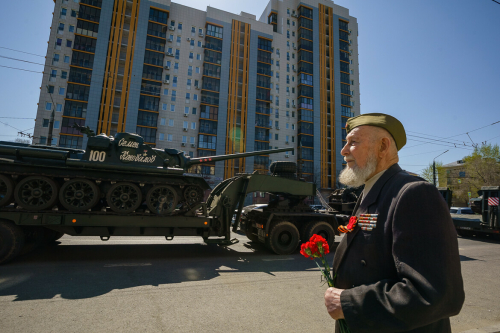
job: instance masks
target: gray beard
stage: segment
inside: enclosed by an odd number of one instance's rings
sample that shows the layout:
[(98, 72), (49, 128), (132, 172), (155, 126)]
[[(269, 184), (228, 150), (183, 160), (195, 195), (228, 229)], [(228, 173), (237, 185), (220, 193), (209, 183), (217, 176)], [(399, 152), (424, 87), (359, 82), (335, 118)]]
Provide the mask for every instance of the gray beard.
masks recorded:
[(356, 187), (363, 185), (371, 174), (375, 171), (377, 166), (377, 162), (375, 154), (371, 154), (368, 158), (366, 166), (363, 169), (356, 165), (352, 168), (346, 166), (341, 172), (339, 176), (339, 182), (347, 186)]

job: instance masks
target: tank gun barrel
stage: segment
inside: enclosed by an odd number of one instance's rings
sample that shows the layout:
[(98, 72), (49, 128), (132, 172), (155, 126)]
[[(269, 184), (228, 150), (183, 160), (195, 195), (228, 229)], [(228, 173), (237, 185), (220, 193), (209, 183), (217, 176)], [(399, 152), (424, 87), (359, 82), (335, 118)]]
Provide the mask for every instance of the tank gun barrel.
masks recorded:
[(210, 156), (190, 159), (187, 163), (187, 168), (193, 165), (200, 164), (206, 162), (211, 162), (227, 160), (247, 157), (263, 155), (278, 153), (292, 151), (295, 149), (291, 147), (290, 148), (272, 149), (268, 150), (264, 150), (252, 152), (240, 153), (224, 155), (214, 156)]

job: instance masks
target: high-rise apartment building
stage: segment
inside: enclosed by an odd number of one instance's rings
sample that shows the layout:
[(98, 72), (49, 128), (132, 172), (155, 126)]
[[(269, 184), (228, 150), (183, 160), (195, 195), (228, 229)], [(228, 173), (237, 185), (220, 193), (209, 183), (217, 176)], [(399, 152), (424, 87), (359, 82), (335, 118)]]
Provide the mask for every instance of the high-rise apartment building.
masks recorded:
[(240, 172), (266, 171), (272, 159), (298, 162), (301, 176), (325, 189), (335, 187), (338, 173), (342, 168), (343, 159), (340, 153), (345, 137), (345, 120), (360, 113), (357, 32), (357, 22), (346, 9), (326, 0), (271, 0), (259, 19), (248, 13), (234, 14), (210, 7), (203, 11), (165, 0), (56, 0), (38, 109), (34, 134), (36, 143), (47, 144), (51, 111), (55, 113), (52, 143), (62, 147), (85, 148), (86, 137), (73, 128), (73, 124), (88, 126), (97, 133), (133, 132), (143, 136), (146, 142), (158, 148), (175, 148), (195, 157), (218, 155), (294, 146), (295, 152), (202, 164), (191, 171), (221, 179), (231, 177)]

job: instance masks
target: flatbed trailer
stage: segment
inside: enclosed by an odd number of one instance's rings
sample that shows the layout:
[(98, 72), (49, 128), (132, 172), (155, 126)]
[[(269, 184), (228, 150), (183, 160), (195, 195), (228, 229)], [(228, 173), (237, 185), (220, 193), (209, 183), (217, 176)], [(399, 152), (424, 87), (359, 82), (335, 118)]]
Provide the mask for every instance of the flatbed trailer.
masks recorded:
[[(326, 213), (315, 213), (303, 201), (308, 196), (314, 196), (316, 192), (316, 185), (295, 178), (281, 177), (277, 175), (254, 174), (242, 174), (223, 181), (213, 189), (206, 201), (198, 204), (188, 211), (178, 215), (162, 216), (152, 215), (146, 212), (136, 212), (125, 215), (114, 212), (108, 208), (97, 211), (74, 212), (55, 209), (40, 211), (29, 211), (13, 205), (0, 208), (0, 264), (10, 261), (18, 255), (26, 242), (44, 243), (56, 240), (65, 234), (76, 236), (99, 236), (104, 242), (114, 236), (164, 236), (169, 241), (175, 236), (201, 236), (206, 243), (213, 243), (226, 246), (236, 243), (237, 239), (231, 239), (231, 231), (237, 231), (241, 213), (247, 194), (255, 192), (266, 192), (272, 194), (275, 200), (264, 213), (265, 219), (258, 219), (252, 224), (246, 223), (245, 232), (250, 240), (263, 242), (273, 251), (278, 254), (289, 254), (296, 250), (301, 240), (305, 239), (310, 232), (322, 234), (332, 246), (338, 225), (335, 215)], [(233, 226), (232, 222), (235, 209), (238, 212)]]

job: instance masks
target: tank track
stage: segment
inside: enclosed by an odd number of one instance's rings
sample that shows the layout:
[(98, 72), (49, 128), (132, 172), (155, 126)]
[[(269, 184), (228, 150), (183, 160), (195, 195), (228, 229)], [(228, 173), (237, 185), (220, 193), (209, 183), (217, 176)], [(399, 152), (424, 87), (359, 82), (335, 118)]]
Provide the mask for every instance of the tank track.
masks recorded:
[(201, 203), (204, 197), (204, 189), (197, 184), (196, 177), (175, 177), (152, 175), (141, 175), (137, 174), (87, 171), (55, 168), (51, 170), (44, 168), (37, 168), (38, 173), (26, 166), (17, 166), (17, 170), (5, 170), (4, 165), (0, 165), (0, 206), (4, 209), (14, 209), (33, 212), (52, 211), (93, 214), (130, 214), (170, 216), (181, 215)]

